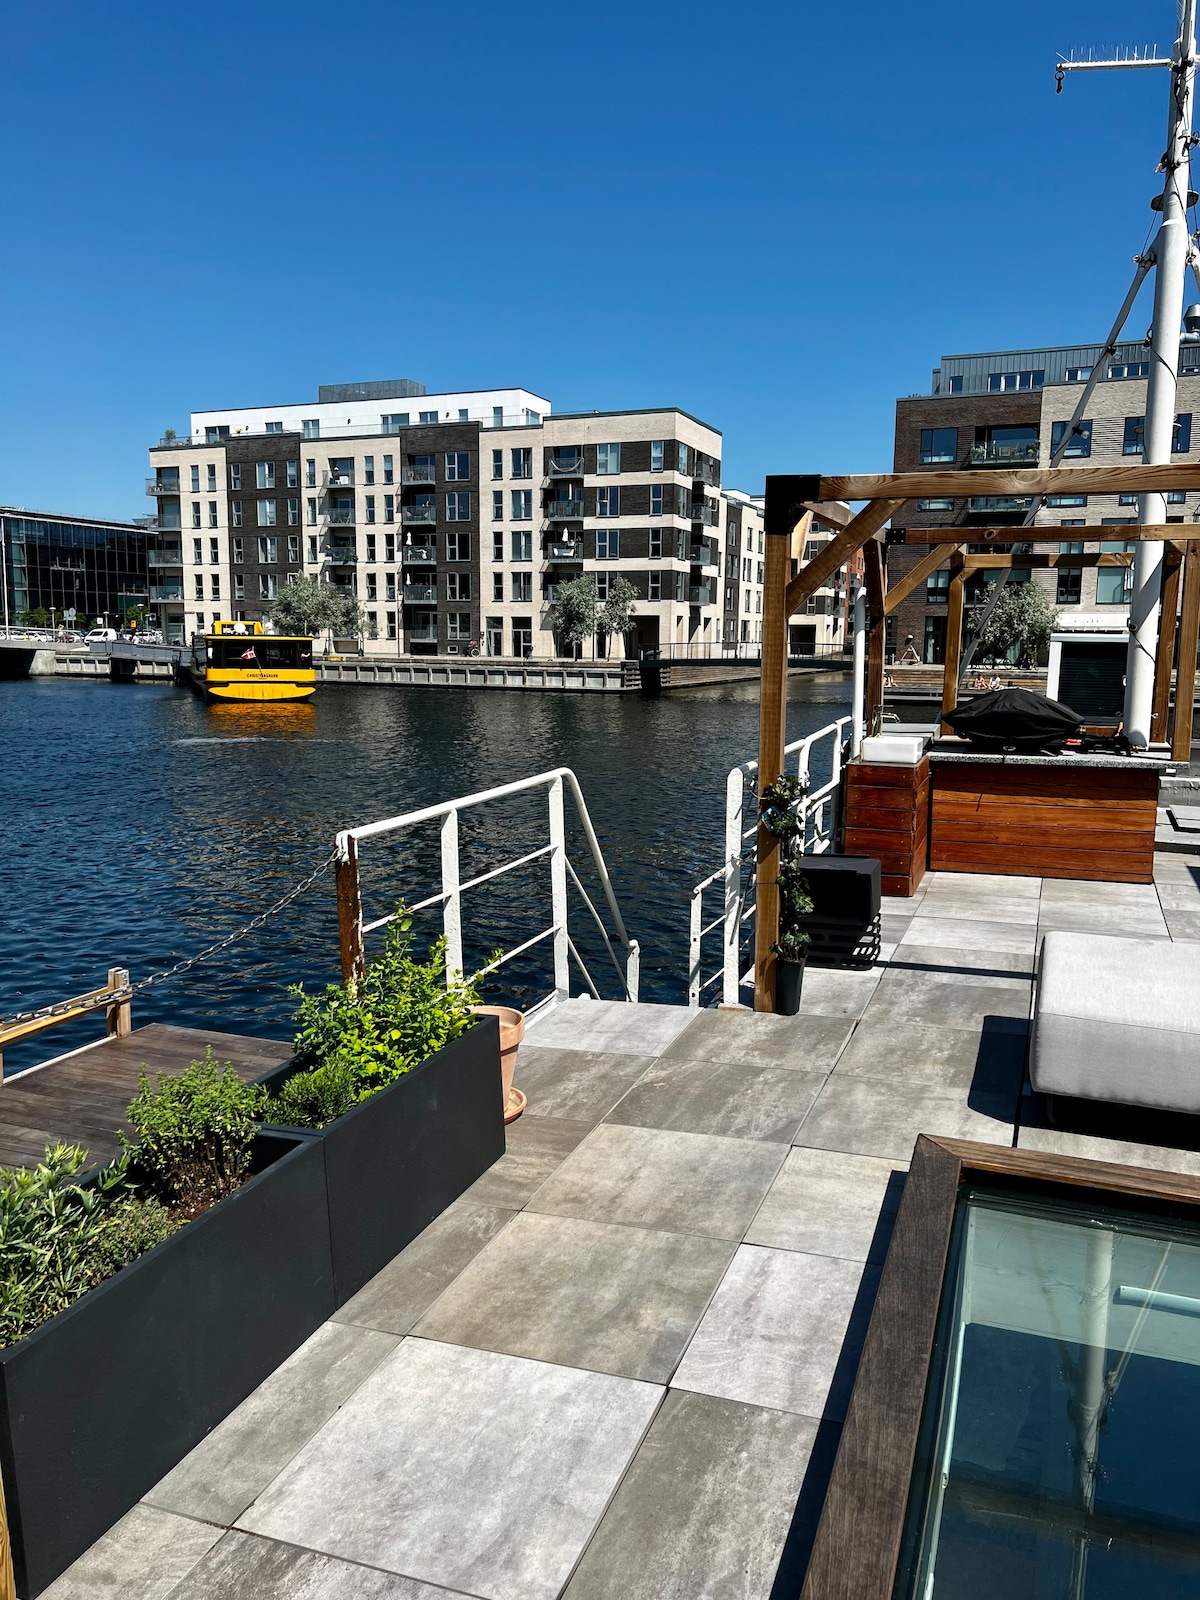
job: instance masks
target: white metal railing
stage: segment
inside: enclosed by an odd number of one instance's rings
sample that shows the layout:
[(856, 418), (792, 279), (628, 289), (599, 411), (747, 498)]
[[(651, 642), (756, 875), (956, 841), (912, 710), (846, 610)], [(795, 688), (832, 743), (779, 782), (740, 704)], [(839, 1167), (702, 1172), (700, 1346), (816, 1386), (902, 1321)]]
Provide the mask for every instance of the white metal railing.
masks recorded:
[[(691, 893), (688, 989), (688, 1006), (698, 1009), (707, 991), (721, 981), (723, 1004), (737, 1005), (742, 985), (753, 981), (753, 966), (745, 974), (741, 970), (741, 937), (754, 917), (754, 861), (757, 827), (756, 760), (731, 768), (726, 783), (724, 864), (695, 886)], [(831, 740), (830, 778), (804, 795), (795, 808), (803, 826), (803, 849), (813, 855), (830, 851), (835, 830), (833, 812), (841, 781), (843, 748), (852, 719), (848, 715), (785, 747), (785, 771), (789, 756), (795, 756), (794, 770), (807, 782), (811, 782), (812, 751), (819, 742)], [(720, 966), (706, 978), (702, 971), (704, 942), (720, 929), (723, 953)], [(719, 915), (705, 922), (704, 894), (719, 884), (724, 894)], [(753, 803), (748, 827), (745, 813), (748, 799)], [(750, 865), (750, 874), (743, 885), (744, 864)]]
[[(463, 895), (514, 871), (545, 859), (549, 866), (550, 922), (541, 931), (502, 953), (478, 973), (483, 976), (548, 940), (552, 942), (553, 989), (525, 1012), (528, 1019), (570, 997), (570, 962), (573, 958), (593, 998), (602, 997), (571, 935), (568, 918), (569, 886), (573, 886), (597, 927), (620, 983), (623, 1000), (638, 1001), (641, 946), (628, 935), (614, 894), (609, 874), (576, 775), (566, 767), (338, 833), (335, 843), (340, 863), (357, 863), (359, 848), (363, 841), (404, 832), (429, 821), (441, 820), (441, 890), (406, 908), (411, 914), (441, 906), (448, 974), (463, 971)], [(547, 798), (547, 843), (464, 881), (460, 868), (459, 815), (517, 795), (543, 790)], [(624, 954), (623, 966), (604, 921), (567, 854), (565, 796), (569, 788), (595, 871), (598, 876), (617, 941)], [(359, 948), (365, 935), (391, 923), (395, 913), (364, 922), (360, 895), (355, 897)]]

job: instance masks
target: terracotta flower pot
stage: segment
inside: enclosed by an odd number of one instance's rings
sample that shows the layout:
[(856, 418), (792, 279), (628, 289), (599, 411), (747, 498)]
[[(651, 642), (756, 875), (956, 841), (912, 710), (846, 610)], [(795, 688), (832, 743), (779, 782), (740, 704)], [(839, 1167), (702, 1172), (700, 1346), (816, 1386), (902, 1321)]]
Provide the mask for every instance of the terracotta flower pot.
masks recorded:
[(504, 1119), (507, 1124), (520, 1116), (528, 1103), (522, 1091), (512, 1085), (518, 1048), (525, 1035), (525, 1021), (523, 1013), (515, 1008), (485, 1005), (474, 1007), (476, 1014), (496, 1016), (499, 1020), (503, 1092), (504, 1096)]

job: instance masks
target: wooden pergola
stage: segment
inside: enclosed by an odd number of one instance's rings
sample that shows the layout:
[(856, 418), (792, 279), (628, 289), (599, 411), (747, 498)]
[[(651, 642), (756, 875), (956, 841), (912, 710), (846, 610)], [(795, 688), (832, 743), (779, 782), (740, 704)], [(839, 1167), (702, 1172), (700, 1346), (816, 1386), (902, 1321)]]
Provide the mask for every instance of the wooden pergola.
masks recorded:
[[(908, 501), (920, 498), (986, 496), (1033, 497), (1056, 493), (1136, 493), (1200, 490), (1200, 463), (1156, 465), (916, 472), (854, 476), (778, 475), (767, 477), (764, 524), (766, 537), (758, 767), (760, 791), (781, 773), (786, 739), (787, 620), (859, 550), (863, 552), (867, 621), (865, 724), (870, 729), (883, 701), (885, 625), (887, 617), (937, 569), (950, 563), (943, 715), (956, 705), (968, 573), (991, 567), (1128, 566), (1130, 553), (1011, 555), (1011, 545), (1055, 539), (1057, 530), (1035, 526), (922, 528), (915, 541), (933, 547), (892, 589), (888, 590), (880, 530)], [(1177, 634), (1180, 667), (1195, 663), (1200, 642), (1200, 524), (1170, 524), (1072, 527), (1070, 541), (1152, 541), (1165, 543), (1160, 624), (1156, 652), (1151, 740), (1165, 741)], [(755, 1010), (772, 1012), (775, 1002), (775, 944), (779, 925), (779, 840), (760, 825), (756, 835)], [(814, 512), (841, 531), (789, 580), (793, 550), (800, 552)], [(1194, 694), (1178, 692), (1172, 738), (1173, 759), (1190, 759)], [(967, 545), (996, 545), (996, 552), (968, 552)], [(858, 512), (849, 511), (844, 502), (866, 502)]]

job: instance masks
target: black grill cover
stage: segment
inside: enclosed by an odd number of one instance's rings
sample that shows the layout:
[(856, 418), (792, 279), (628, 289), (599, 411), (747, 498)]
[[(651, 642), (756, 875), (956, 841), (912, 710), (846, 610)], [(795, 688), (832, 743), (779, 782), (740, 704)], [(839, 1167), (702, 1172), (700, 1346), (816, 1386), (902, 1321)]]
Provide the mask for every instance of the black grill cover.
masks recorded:
[(977, 695), (948, 714), (945, 719), (958, 735), (988, 750), (1013, 750), (1030, 753), (1073, 734), (1080, 728), (1083, 719), (1069, 707), (1023, 688), (1006, 688)]

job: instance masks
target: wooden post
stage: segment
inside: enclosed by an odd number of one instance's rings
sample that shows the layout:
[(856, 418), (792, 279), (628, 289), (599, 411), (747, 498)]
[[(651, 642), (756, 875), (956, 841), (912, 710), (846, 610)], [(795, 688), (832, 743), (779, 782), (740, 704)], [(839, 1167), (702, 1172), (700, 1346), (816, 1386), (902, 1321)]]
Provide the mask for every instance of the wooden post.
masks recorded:
[(365, 954), (362, 930), (362, 914), (359, 869), (356, 839), (348, 835), (345, 839), (344, 852), (340, 852), (336, 872), (336, 891), (342, 976), (344, 983), (359, 982), (365, 975)]
[(17, 1600), (10, 1539), (2, 1480), (0, 1480), (0, 1600)]
[(867, 734), (878, 733), (877, 721), (882, 711), (883, 695), (885, 627), (885, 579), (882, 544), (873, 537), (864, 545), (864, 577), (868, 608), (868, 627), (864, 724)]
[(1172, 756), (1174, 760), (1189, 761), (1191, 746), (1197, 653), (1200, 642), (1200, 552), (1190, 545), (1184, 566), (1182, 606), (1179, 624), (1178, 661), (1176, 674), (1175, 713), (1172, 737)]
[[(760, 731), (758, 764), (759, 794), (781, 774), (786, 740), (787, 659), (787, 596), (793, 530), (804, 513), (795, 502), (806, 497), (794, 492), (794, 479), (768, 479), (764, 524), (766, 536), (760, 690)], [(778, 938), (779, 912), (779, 840), (759, 824), (756, 833), (756, 881), (754, 1010), (773, 1013), (775, 1003), (776, 959), (770, 948)]]
[(954, 710), (957, 704), (959, 671), (963, 638), (965, 572), (963, 554), (959, 550), (951, 559), (948, 601), (941, 732), (946, 733), (953, 731), (945, 720), (947, 713)]
[[(106, 1036), (121, 1038), (128, 1037), (132, 1032), (131, 1009), (131, 997), (108, 1005), (106, 1012)], [(128, 987), (130, 981), (128, 969), (113, 968), (108, 971), (108, 989), (119, 990)]]
[(1155, 677), (1150, 736), (1152, 742), (1159, 743), (1167, 739), (1171, 681), (1176, 633), (1182, 554), (1180, 547), (1168, 543), (1164, 555), (1159, 632), (1156, 652)]

